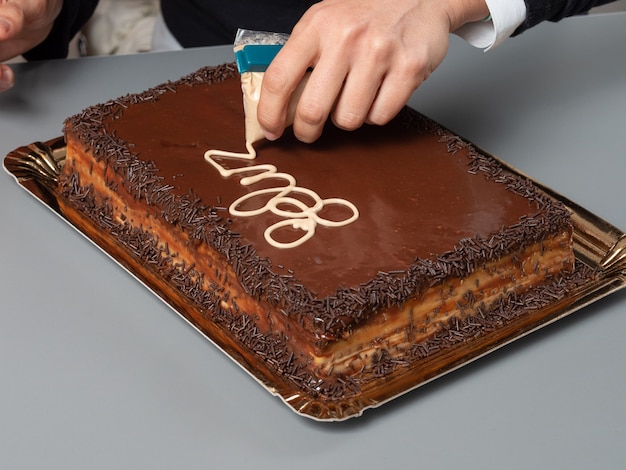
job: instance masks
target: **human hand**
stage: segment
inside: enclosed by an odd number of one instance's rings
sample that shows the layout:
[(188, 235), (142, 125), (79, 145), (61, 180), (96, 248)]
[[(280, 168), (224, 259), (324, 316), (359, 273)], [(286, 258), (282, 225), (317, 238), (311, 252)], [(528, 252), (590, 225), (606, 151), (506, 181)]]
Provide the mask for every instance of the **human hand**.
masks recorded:
[(414, 91), (435, 69), (443, 60), (447, 52), (450, 33), (469, 21), (477, 21), (487, 16), (488, 10), (484, 0), (324, 0), (309, 9), (294, 28), (290, 38), (268, 68), (264, 77), (257, 115), (258, 120), (268, 139), (273, 140), (281, 136), (285, 127), (289, 98), (309, 68), (313, 70), (297, 106), (292, 127), (297, 138), (305, 142), (312, 142), (319, 137), (329, 116), (337, 127), (352, 131), (365, 123), (383, 125), (392, 119), (406, 103)]
[[(60, 12), (63, 4), (63, 0), (0, 0), (0, 62), (13, 58), (31, 49), (44, 40), (51, 31), (54, 21)], [(0, 64), (0, 92), (9, 88), (13, 85), (13, 73), (7, 64)]]

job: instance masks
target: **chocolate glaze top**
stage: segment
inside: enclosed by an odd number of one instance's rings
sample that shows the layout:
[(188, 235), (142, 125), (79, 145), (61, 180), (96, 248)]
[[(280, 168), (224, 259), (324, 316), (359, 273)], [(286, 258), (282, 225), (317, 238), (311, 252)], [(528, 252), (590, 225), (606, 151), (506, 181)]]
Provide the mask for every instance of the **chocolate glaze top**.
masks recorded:
[[(348, 133), (329, 125), (317, 143), (307, 145), (296, 140), (289, 132), (276, 142), (259, 142), (255, 164), (270, 163), (296, 178), (298, 185), (312, 189), (323, 198), (335, 197), (348, 200), (357, 206), (361, 218), (348, 225), (336, 228), (318, 227), (314, 236), (300, 247), (285, 249), (274, 248), (263, 239), (264, 230), (279, 219), (269, 213), (249, 218), (231, 217), (224, 208), (258, 186), (242, 187), (239, 176), (223, 177), (202, 157), (208, 149), (245, 152), (243, 104), (239, 78), (232, 65), (202, 69), (176, 82), (93, 107), (67, 120), (66, 129), (91, 146), (97, 158), (102, 158), (126, 178), (132, 194), (162, 208), (166, 218), (186, 227), (234, 261), (241, 282), (252, 295), (262, 295), (289, 314), (306, 315), (325, 332), (342, 330), (380, 306), (399, 303), (424, 286), (434, 284), (449, 274), (464, 276), (486, 261), (561, 229), (570, 221), (566, 210), (526, 180), (502, 170), (499, 164), (450, 132), (408, 108), (386, 127), (367, 126)], [(191, 201), (197, 212), (211, 215), (193, 219), (177, 213), (171, 202)], [(242, 166), (240, 162), (223, 159), (224, 166)], [(340, 217), (328, 210), (327, 218)]]

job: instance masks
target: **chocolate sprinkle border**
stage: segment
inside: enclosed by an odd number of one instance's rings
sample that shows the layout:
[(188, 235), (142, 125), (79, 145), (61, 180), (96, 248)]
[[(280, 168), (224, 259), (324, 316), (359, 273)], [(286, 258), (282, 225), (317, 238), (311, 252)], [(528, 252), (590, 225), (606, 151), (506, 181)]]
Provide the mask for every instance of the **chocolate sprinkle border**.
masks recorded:
[(154, 162), (141, 160), (132, 150), (132, 145), (107, 132), (105, 124), (107, 119), (119, 119), (127, 107), (144, 102), (156, 101), (165, 93), (175, 93), (179, 87), (214, 83), (239, 76), (233, 63), (220, 66), (203, 68), (174, 82), (169, 82), (137, 94), (133, 94), (89, 108), (67, 120), (65, 128), (74, 132), (99, 161), (103, 161), (122, 177), (126, 189), (133, 197), (159, 209), (165, 220), (187, 232), (190, 238), (206, 243), (225, 257), (232, 265), (240, 282), (248, 294), (256, 299), (264, 298), (273, 306), (306, 325), (310, 325), (320, 337), (336, 337), (363, 321), (374, 311), (400, 305), (417, 292), (434, 285), (451, 276), (465, 277), (488, 261), (502, 256), (529, 243), (534, 243), (571, 225), (569, 212), (561, 203), (548, 196), (528, 180), (505, 170), (493, 159), (480, 153), (469, 143), (412, 109), (406, 107), (399, 117), (407, 127), (436, 133), (451, 154), (466, 149), (470, 160), (469, 172), (482, 174), (536, 204), (538, 212), (487, 237), (478, 236), (461, 240), (451, 251), (440, 254), (434, 259), (417, 259), (408, 270), (399, 272), (380, 272), (371, 280), (358, 286), (338, 288), (334, 294), (321, 298), (307, 289), (294, 276), (274, 273), (270, 260), (258, 256), (254, 248), (228, 229), (228, 225), (219, 214), (218, 208), (208, 206), (192, 193), (183, 197), (172, 194), (164, 183)]
[[(208, 84), (239, 77), (233, 63), (216, 67), (205, 67), (178, 80), (85, 109), (65, 122), (66, 131), (74, 133), (93, 155), (120, 176), (126, 189), (132, 197), (158, 209), (164, 220), (186, 232), (190, 239), (205, 243), (218, 252), (231, 264), (242, 287), (254, 299), (262, 299), (302, 324), (310, 326), (318, 337), (338, 337), (366, 319), (377, 310), (398, 306), (424, 289), (436, 285), (451, 276), (463, 278), (493, 259), (571, 227), (570, 214), (563, 204), (544, 193), (529, 180), (506, 170), (494, 159), (478, 151), (474, 146), (433, 121), (407, 107), (398, 116), (406, 127), (422, 132), (434, 132), (451, 155), (465, 149), (469, 159), (468, 172), (479, 173), (533, 202), (537, 209), (536, 213), (487, 237), (462, 238), (454, 249), (431, 259), (417, 259), (407, 271), (380, 272), (370, 281), (354, 287), (340, 287), (334, 294), (321, 298), (306, 289), (294, 276), (274, 273), (270, 260), (258, 256), (254, 248), (228, 228), (228, 221), (221, 216), (224, 208), (208, 206), (193, 193), (183, 196), (175, 195), (161, 177), (154, 162), (141, 160), (130, 144), (106, 130), (105, 121), (122, 117), (127, 107), (144, 102), (155, 102), (165, 93), (175, 93), (179, 87)], [(400, 367), (408, 367), (439, 350), (479, 337), (525, 313), (561, 298), (588, 280), (589, 272), (581, 267), (548, 285), (533, 289), (519, 297), (511, 294), (490, 307), (479, 306), (477, 314), (462, 320), (451, 320), (450, 324), (427, 340), (413, 345), (402, 358), (392, 357), (381, 348), (372, 368), (354, 376), (318, 377), (307, 369), (307, 363), (289, 348), (288, 340), (281, 334), (262, 335), (245, 312), (233, 313), (220, 307), (222, 293), (218, 290), (210, 292), (202, 288), (202, 273), (177, 261), (173, 255), (162, 248), (152, 234), (127, 223), (116, 223), (112, 217), (112, 208), (105, 203), (97, 205), (93, 186), (81, 186), (77, 174), (61, 180), (62, 194), (67, 200), (178, 290), (214, 322), (228, 331), (272, 368), (312, 396), (336, 400), (358, 395), (362, 384), (386, 375)]]

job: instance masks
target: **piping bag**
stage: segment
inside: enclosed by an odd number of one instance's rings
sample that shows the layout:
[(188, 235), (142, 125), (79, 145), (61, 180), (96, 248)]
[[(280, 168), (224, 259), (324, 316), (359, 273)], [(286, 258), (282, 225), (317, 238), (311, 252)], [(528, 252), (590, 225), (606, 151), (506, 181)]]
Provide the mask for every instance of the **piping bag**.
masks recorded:
[[(245, 132), (246, 142), (249, 146), (265, 137), (257, 117), (257, 108), (261, 90), (261, 86), (265, 71), (278, 52), (289, 38), (289, 34), (238, 29), (234, 43), (234, 49), (236, 62), (241, 78), (243, 96), (245, 120)], [(286, 127), (292, 126), (297, 104), (311, 72), (307, 72), (292, 95), (288, 107), (286, 122)]]

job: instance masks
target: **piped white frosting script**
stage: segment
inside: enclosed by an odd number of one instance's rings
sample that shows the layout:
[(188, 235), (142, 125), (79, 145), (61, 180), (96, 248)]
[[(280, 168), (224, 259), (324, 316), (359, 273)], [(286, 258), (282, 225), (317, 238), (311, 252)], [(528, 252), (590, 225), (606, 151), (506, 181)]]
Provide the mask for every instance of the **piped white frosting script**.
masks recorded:
[[(291, 174), (279, 172), (277, 167), (271, 164), (263, 164), (233, 168), (226, 168), (212, 157), (219, 157), (244, 161), (251, 161), (256, 159), (256, 152), (251, 143), (246, 141), (247, 153), (239, 153), (216, 150), (210, 150), (204, 153), (205, 160), (218, 170), (221, 176), (226, 177), (246, 173), (252, 175), (242, 176), (239, 182), (242, 186), (250, 186), (263, 181), (272, 179), (285, 182), (282, 186), (264, 188), (249, 192), (232, 202), (229, 207), (229, 212), (232, 216), (243, 217), (253, 217), (268, 212), (275, 214), (283, 219), (266, 229), (264, 233), (265, 240), (274, 247), (284, 249), (298, 247), (314, 236), (317, 226), (334, 227), (346, 226), (359, 218), (359, 211), (353, 203), (341, 198), (331, 198), (323, 199), (313, 190), (297, 186), (296, 179)], [(329, 220), (319, 215), (321, 210), (332, 205), (340, 205), (348, 209), (351, 215), (343, 220)], [(302, 232), (301, 236), (290, 242), (281, 242), (275, 238), (276, 231), (289, 226)], [(255, 199), (267, 201), (259, 208), (244, 211), (240, 208), (244, 203)], [(306, 203), (301, 199), (310, 199), (312, 205)], [(308, 198), (296, 198), (298, 194), (306, 196)]]

